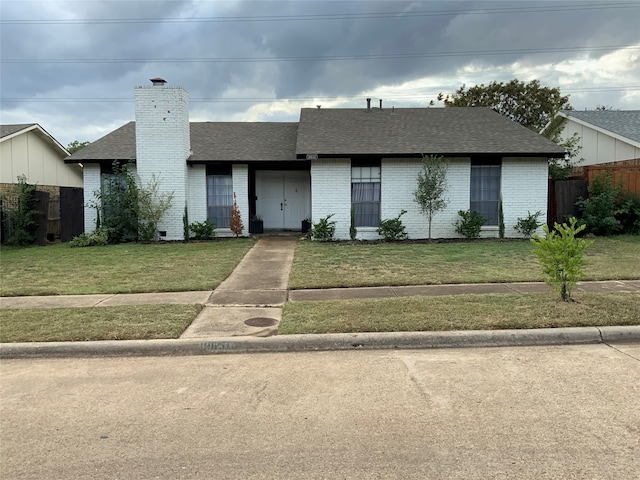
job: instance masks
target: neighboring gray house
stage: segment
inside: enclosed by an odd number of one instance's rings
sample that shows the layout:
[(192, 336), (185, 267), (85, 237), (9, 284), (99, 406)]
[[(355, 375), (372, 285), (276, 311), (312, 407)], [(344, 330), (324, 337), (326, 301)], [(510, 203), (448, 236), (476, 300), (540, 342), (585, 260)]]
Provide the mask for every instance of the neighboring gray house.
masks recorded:
[(569, 138), (576, 133), (580, 138), (579, 146), (583, 148), (578, 155), (584, 159), (579, 166), (586, 166), (640, 159), (640, 110), (621, 111), (617, 110), (605, 110), (603, 111), (563, 111), (558, 114), (567, 119), (561, 135), (564, 138)]
[[(302, 109), (299, 122), (291, 123), (262, 122), (250, 123), (210, 122), (189, 122), (188, 95), (184, 89), (166, 85), (161, 79), (154, 79), (152, 86), (135, 87), (136, 119), (68, 157), (65, 162), (84, 164), (85, 201), (93, 200), (92, 192), (101, 187), (101, 173), (108, 172), (113, 161), (135, 161), (137, 175), (144, 184), (155, 174), (159, 176), (163, 189), (174, 192), (174, 204), (159, 228), (166, 240), (182, 239), (185, 205), (191, 222), (210, 219), (216, 223), (218, 235), (230, 235), (229, 220), (234, 192), (246, 227), (250, 217), (257, 214), (263, 218), (265, 230), (300, 230), (302, 219), (310, 218), (314, 221), (331, 214), (336, 222), (336, 238), (349, 239), (352, 211), (359, 239), (376, 239), (378, 221), (394, 217), (403, 209), (409, 212), (402, 218), (410, 238), (427, 238), (427, 221), (412, 198), (423, 155), (436, 154), (449, 158), (447, 199), (449, 208), (433, 217), (433, 238), (457, 237), (454, 225), (459, 210), (477, 210), (489, 219), (482, 232), (487, 237), (498, 237), (498, 203), (502, 200), (507, 236), (518, 236), (513, 227), (519, 217), (547, 208), (548, 158), (564, 156), (564, 149), (522, 126), (486, 108), (422, 108)], [(95, 225), (95, 210), (85, 209), (85, 226)]]

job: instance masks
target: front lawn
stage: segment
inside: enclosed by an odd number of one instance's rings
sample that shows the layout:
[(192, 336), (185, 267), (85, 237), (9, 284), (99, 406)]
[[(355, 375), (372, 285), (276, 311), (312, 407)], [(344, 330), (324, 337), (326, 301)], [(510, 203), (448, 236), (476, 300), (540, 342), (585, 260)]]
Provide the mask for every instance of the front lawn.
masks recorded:
[(284, 334), (419, 331), (480, 330), (623, 325), (640, 325), (640, 293), (585, 293), (574, 293), (577, 303), (560, 302), (555, 293), (531, 294), (463, 295), (432, 297), (415, 297), (309, 302), (290, 302), (285, 305), (278, 332)]
[[(544, 281), (541, 268), (532, 252), (533, 245), (527, 240), (480, 240), (468, 242), (421, 243), (356, 243), (346, 242), (326, 243), (303, 241), (298, 243), (289, 282), (290, 289), (428, 284)], [(598, 237), (586, 253), (586, 280), (631, 279), (640, 279), (640, 236), (619, 236), (610, 238)]]
[(3, 309), (0, 327), (0, 342), (41, 342), (64, 341), (116, 340), (166, 339), (178, 338), (191, 323), (202, 309), (202, 305), (143, 305), (138, 306), (38, 309)]
[(71, 248), (65, 243), (43, 247), (2, 247), (0, 267), (0, 296), (76, 294), (101, 294), (212, 290), (226, 278), (255, 243), (253, 239), (221, 239), (209, 242), (142, 244), (133, 243), (99, 247)]

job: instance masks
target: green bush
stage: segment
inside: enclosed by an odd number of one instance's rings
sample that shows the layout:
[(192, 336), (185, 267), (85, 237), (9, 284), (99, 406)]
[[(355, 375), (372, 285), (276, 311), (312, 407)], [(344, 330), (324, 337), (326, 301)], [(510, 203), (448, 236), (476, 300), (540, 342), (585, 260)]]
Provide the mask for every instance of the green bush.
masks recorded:
[(397, 217), (390, 219), (381, 220), (377, 229), (377, 233), (383, 237), (385, 241), (393, 241), (405, 239), (408, 237), (404, 226), (401, 220), (401, 216), (407, 213), (406, 209), (401, 211)]
[(106, 227), (101, 227), (89, 233), (83, 233), (73, 238), (67, 245), (72, 248), (77, 247), (103, 246), (108, 244), (108, 232)]
[(545, 238), (535, 234), (531, 241), (535, 246), (533, 252), (537, 257), (543, 268), (543, 272), (546, 276), (545, 282), (554, 288), (560, 295), (563, 301), (571, 301), (571, 292), (578, 280), (584, 276), (582, 267), (585, 263), (583, 258), (585, 250), (594, 242), (576, 237), (587, 227), (583, 224), (576, 228), (577, 220), (571, 216), (568, 226), (565, 222), (561, 225), (554, 223), (554, 231), (549, 231), (549, 227), (544, 225)]
[(640, 195), (628, 192), (622, 192), (620, 196), (620, 200), (617, 212), (616, 217), (620, 222), (622, 226), (622, 232), (635, 235), (640, 234)]
[(35, 195), (36, 186), (28, 184), (24, 175), (17, 176), (18, 182), (15, 186), (15, 202), (7, 202), (8, 208), (3, 209), (7, 217), (6, 222), (11, 226), (8, 230), (10, 234), (7, 239), (7, 244), (14, 245), (24, 246), (32, 244), (35, 240), (35, 234), (37, 227), (37, 223), (35, 219), (37, 213)]
[(538, 218), (544, 214), (540, 211), (538, 211), (533, 214), (532, 215), (529, 210), (527, 217), (523, 218), (518, 218), (515, 226), (515, 230), (520, 233), (526, 238), (530, 238), (535, 232), (542, 224), (542, 223), (538, 221)]
[(457, 233), (467, 238), (478, 238), (480, 235), (481, 228), (487, 221), (482, 215), (477, 212), (469, 210), (465, 211), (459, 210), (458, 214), (461, 218), (457, 221), (455, 225)]
[(579, 223), (581, 225), (586, 225), (586, 232), (591, 233), (596, 235), (607, 236), (619, 233), (623, 230), (622, 222), (615, 216), (620, 214), (618, 202), (618, 199), (622, 191), (622, 186), (620, 183), (614, 184), (613, 177), (611, 173), (604, 174), (595, 176), (588, 188), (589, 198), (577, 200), (576, 204), (579, 208), (581, 212)]
[(208, 219), (204, 220), (206, 221), (200, 222), (194, 222), (189, 225), (189, 230), (194, 234), (190, 238), (197, 240), (209, 240), (215, 238), (215, 224)]
[(310, 237), (315, 240), (324, 241), (332, 241), (334, 238), (336, 227), (336, 221), (330, 221), (330, 218), (334, 216), (334, 214), (331, 214), (326, 217), (320, 219), (317, 223), (313, 223), (312, 227), (310, 231)]

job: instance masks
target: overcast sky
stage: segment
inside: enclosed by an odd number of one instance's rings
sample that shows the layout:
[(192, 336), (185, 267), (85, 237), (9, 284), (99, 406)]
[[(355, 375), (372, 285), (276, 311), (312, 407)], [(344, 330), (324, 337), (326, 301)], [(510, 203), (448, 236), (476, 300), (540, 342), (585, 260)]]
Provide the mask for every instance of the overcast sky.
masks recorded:
[(149, 79), (157, 76), (189, 90), (191, 121), (298, 121), (300, 107), (365, 107), (367, 96), (387, 107), (426, 107), (439, 92), (452, 93), (464, 83), (468, 86), (495, 81), (539, 79), (544, 86), (560, 87), (575, 109), (584, 110), (604, 105), (623, 110), (640, 109), (640, 0), (628, 1), (369, 1), (158, 1), (154, 0), (52, 1), (0, 0), (1, 58), (1, 124), (38, 123), (65, 146), (73, 140), (93, 141), (134, 118), (133, 86), (150, 84)]

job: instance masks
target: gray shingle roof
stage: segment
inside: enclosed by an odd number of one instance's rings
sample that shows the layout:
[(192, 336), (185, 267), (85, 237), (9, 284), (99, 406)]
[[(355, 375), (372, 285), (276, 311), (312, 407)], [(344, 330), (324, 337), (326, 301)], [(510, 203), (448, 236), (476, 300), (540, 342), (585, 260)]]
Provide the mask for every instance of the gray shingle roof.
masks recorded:
[(563, 114), (593, 125), (636, 142), (640, 142), (640, 110), (630, 110), (624, 111), (606, 110), (604, 111), (562, 111)]
[[(191, 146), (193, 154), (188, 160), (192, 162), (207, 161), (269, 161), (296, 160), (295, 150), (297, 123), (256, 122), (252, 123), (226, 122), (190, 122)], [(111, 133), (97, 140), (66, 159), (67, 162), (128, 160), (136, 157), (135, 122), (130, 122)]]
[(265, 160), (269, 161), (296, 160), (295, 149), (298, 123), (270, 122), (193, 122), (190, 129), (193, 154), (189, 160), (193, 162), (210, 160), (231, 161), (258, 161)]
[(30, 124), (16, 124), (4, 125), (0, 125), (0, 138), (11, 135), (32, 126), (36, 124), (32, 123)]
[[(456, 107), (427, 109), (302, 109), (300, 123), (268, 122), (191, 122), (190, 126), (192, 155), (189, 162), (224, 161), (278, 161), (295, 160), (296, 156), (304, 158), (307, 154), (334, 155), (385, 155), (448, 154), (452, 155), (493, 154), (531, 156), (562, 156), (565, 150), (537, 134), (489, 109)], [(135, 122), (129, 122), (111, 133), (97, 140), (66, 159), (67, 163), (98, 161), (129, 160), (135, 158)]]
[(359, 155), (441, 154), (446, 155), (492, 154), (563, 156), (564, 149), (534, 132), (487, 108), (449, 107), (445, 108), (371, 109), (302, 109), (296, 150), (298, 154)]
[(101, 138), (91, 143), (65, 159), (65, 162), (69, 163), (97, 161), (112, 161), (117, 160), (128, 161), (134, 159), (136, 155), (135, 132), (135, 122), (130, 122)]

